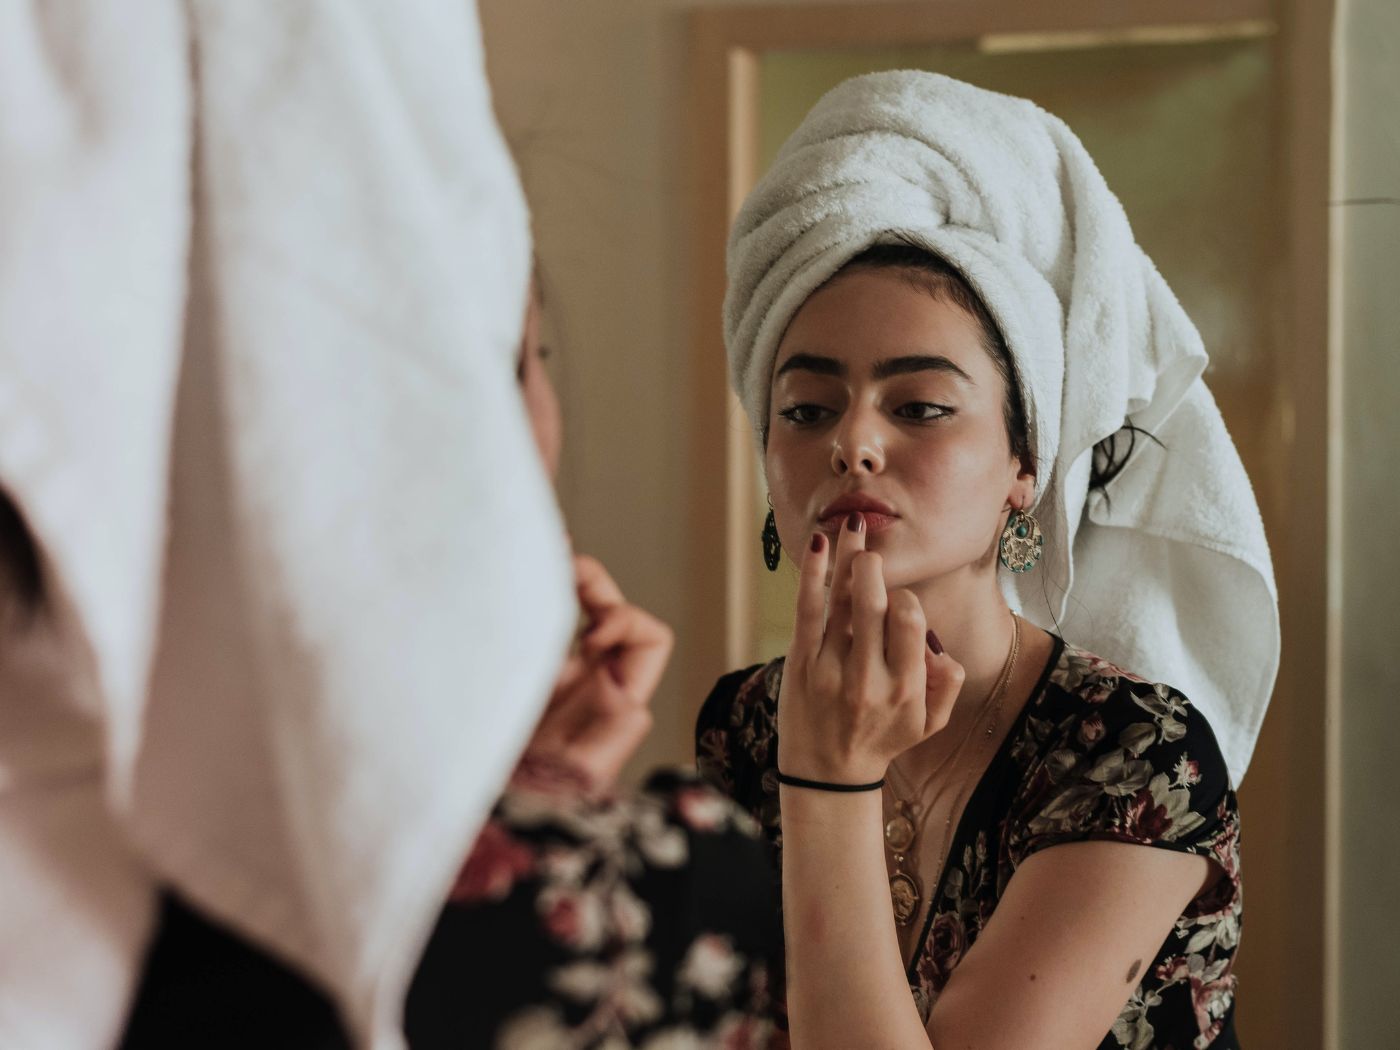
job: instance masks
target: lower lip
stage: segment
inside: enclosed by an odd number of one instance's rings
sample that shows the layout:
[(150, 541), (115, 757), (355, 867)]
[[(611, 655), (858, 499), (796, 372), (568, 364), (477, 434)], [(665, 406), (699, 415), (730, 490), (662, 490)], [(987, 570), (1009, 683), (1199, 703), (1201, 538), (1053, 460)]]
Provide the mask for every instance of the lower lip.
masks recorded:
[[(873, 512), (854, 512), (859, 514), (864, 520), (865, 531), (870, 535), (877, 534), (886, 530), (898, 520), (898, 516)], [(844, 527), (850, 514), (840, 514), (820, 521), (820, 527), (822, 531), (834, 534)]]

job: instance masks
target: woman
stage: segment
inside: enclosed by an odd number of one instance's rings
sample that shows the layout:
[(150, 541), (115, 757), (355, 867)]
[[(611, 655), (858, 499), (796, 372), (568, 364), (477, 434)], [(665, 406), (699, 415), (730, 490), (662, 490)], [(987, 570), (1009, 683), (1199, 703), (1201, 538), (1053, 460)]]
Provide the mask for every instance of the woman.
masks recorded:
[[(749, 815), (694, 775), (658, 772), (639, 793), (616, 794), (617, 774), (651, 727), (648, 705), (672, 650), (670, 628), (627, 601), (599, 561), (580, 555), (575, 559), (580, 607), (587, 621), (519, 767), (473, 849), (422, 959), (406, 1004), (406, 1032), (413, 1048), (485, 1046), (508, 1050), (579, 1047), (767, 1046), (772, 1030), (769, 981), (781, 970), (774, 873)], [(538, 296), (532, 295), (517, 372), (536, 443), (552, 477), (558, 466), (561, 426), (557, 398), (543, 363)]]
[[(642, 792), (620, 795), (613, 790), (618, 773), (650, 729), (649, 702), (669, 658), (673, 637), (665, 624), (628, 602), (599, 561), (576, 556), (577, 597), (586, 622), (522, 759), (468, 858), (417, 967), (404, 1010), (404, 1031), (413, 1050), (490, 1046), (506, 1050), (606, 1046), (668, 1046), (681, 1039), (739, 1048), (766, 1046), (772, 1030), (769, 981), (781, 971), (772, 869), (750, 817), (702, 781), (677, 773), (657, 773)], [(169, 894), (123, 1045), (131, 1049), (175, 1045), (339, 1048), (352, 1045), (328, 1000), (296, 973)], [(516, 371), (536, 446), (551, 477), (557, 469), (561, 442), (560, 412), (539, 341), (539, 302), (532, 295)], [(21, 582), (29, 579), (28, 561), (10, 559)], [(0, 541), (10, 522), (0, 502)]]
[[(790, 1030), (795, 1047), (1006, 1048), (1235, 1047), (1233, 958), (1240, 926), (1239, 822), (1232, 782), (1243, 771), (1277, 662), (1277, 625), (1268, 555), (1246, 478), (1199, 376), (1204, 359), (1193, 327), (1133, 240), (1121, 210), (1069, 130), (1034, 106), (927, 73), (859, 77), (833, 90), (809, 115), (741, 211), (731, 239), (726, 332), (734, 382), (759, 434), (773, 507), (767, 528), (801, 564), (792, 643), (784, 659), (723, 677), (701, 711), (696, 739), (701, 770), (759, 816), (781, 856)], [(1201, 704), (1093, 654), (1101, 646), (1155, 675), (1164, 667), (1204, 696)]]

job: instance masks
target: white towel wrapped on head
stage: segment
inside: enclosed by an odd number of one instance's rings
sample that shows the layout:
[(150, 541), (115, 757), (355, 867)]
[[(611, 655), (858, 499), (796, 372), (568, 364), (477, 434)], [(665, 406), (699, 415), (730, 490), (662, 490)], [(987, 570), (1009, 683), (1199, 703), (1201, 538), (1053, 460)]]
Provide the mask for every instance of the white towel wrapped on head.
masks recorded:
[[(1035, 511), (1045, 533), (1045, 554), (1036, 572), (1003, 579), (1009, 598), (1027, 617), (1140, 674), (1178, 686), (1207, 714), (1237, 785), (1247, 766), (1277, 672), (1280, 627), (1271, 561), (1253, 491), (1214, 401), (1201, 380), (1207, 357), (1198, 332), (1132, 234), (1126, 215), (1076, 136), (1064, 123), (1031, 103), (927, 72), (901, 71), (856, 77), (824, 95), (792, 136), (736, 217), (729, 244), (725, 330), (732, 382), (756, 429), (767, 423), (774, 356), (788, 323), (807, 297), (856, 255), (875, 244), (912, 242), (945, 259), (966, 277), (1002, 330), (1022, 388), (1038, 474)], [(1130, 422), (1157, 438), (1137, 440), (1126, 469), (1102, 492), (1088, 490), (1094, 446)]]

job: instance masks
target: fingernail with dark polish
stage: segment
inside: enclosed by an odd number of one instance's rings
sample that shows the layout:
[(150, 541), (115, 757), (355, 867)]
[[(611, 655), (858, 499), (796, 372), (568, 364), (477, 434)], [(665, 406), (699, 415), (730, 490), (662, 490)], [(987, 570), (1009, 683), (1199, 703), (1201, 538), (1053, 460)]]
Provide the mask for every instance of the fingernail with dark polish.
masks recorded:
[(820, 553), (825, 547), (825, 535), (819, 532), (813, 534), (810, 544), (810, 548), (813, 553)]
[(855, 533), (862, 531), (864, 524), (864, 519), (862, 514), (858, 512), (851, 512), (846, 520), (846, 527), (848, 531)]
[(930, 650), (936, 655), (942, 655), (944, 650), (937, 636), (932, 629), (928, 629), (926, 636), (927, 644)]

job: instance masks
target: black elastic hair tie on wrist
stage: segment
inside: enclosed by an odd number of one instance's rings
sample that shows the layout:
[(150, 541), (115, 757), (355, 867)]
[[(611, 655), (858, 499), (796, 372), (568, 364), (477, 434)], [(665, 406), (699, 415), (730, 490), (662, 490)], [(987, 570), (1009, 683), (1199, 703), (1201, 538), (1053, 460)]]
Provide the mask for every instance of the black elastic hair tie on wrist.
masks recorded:
[(863, 784), (841, 784), (810, 780), (792, 776), (776, 771), (776, 777), (779, 784), (795, 787), (816, 790), (845, 793), (866, 792), (880, 789), (886, 783), (883, 778), (874, 782)]

